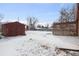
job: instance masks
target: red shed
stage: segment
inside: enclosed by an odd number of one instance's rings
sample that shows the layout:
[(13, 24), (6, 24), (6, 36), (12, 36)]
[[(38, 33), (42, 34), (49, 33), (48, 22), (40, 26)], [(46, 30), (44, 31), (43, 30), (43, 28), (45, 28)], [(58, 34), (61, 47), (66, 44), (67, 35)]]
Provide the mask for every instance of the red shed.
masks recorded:
[(25, 25), (21, 23), (17, 22), (12, 22), (8, 23), (2, 24), (2, 35), (7, 36), (14, 36), (21, 35), (25, 35)]

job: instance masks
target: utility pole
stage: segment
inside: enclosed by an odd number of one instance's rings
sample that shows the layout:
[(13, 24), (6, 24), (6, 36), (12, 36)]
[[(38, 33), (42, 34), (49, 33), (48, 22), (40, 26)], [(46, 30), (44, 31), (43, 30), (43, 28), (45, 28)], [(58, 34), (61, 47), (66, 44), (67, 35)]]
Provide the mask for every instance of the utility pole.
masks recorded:
[(18, 23), (19, 21), (19, 16), (17, 19)]

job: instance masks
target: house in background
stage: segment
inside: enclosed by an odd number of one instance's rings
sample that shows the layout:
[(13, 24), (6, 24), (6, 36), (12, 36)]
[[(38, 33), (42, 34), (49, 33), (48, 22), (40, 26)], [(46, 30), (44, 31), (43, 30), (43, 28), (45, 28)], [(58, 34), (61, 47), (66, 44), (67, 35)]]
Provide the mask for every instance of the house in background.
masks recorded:
[(2, 24), (2, 35), (5, 36), (14, 36), (21, 35), (25, 35), (25, 25), (19, 22), (10, 22), (8, 23)]

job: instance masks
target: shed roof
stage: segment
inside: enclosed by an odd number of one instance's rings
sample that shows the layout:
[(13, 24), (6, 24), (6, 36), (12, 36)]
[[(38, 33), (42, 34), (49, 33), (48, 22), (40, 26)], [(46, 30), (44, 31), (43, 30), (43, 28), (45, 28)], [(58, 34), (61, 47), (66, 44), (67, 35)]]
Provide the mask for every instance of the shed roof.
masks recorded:
[(18, 23), (19, 24), (26, 25), (22, 23), (15, 21), (17, 22), (5, 22), (1, 23), (2, 25), (9, 24)]

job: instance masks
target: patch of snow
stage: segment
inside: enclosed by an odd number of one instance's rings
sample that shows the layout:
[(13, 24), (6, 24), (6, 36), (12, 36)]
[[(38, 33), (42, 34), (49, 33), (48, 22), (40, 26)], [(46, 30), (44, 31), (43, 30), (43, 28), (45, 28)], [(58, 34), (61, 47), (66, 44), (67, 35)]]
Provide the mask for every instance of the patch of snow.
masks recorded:
[[(0, 55), (5, 56), (11, 56), (9, 55), (14, 56), (60, 56), (75, 55), (79, 55), (79, 53), (75, 52), (77, 51), (62, 50), (57, 48), (57, 46), (64, 46), (65, 41), (66, 43), (72, 42), (72, 44), (76, 44), (79, 45), (78, 41), (79, 43), (78, 37), (74, 37), (68, 36), (70, 37), (66, 36), (56, 36), (52, 35), (52, 32), (48, 31), (27, 31), (25, 36), (21, 36), (9, 37), (2, 37), (4, 38), (0, 40)], [(77, 43), (73, 41), (77, 40)], [(60, 45), (57, 44), (61, 43), (60, 44)], [(68, 39), (68, 42), (67, 41)]]

